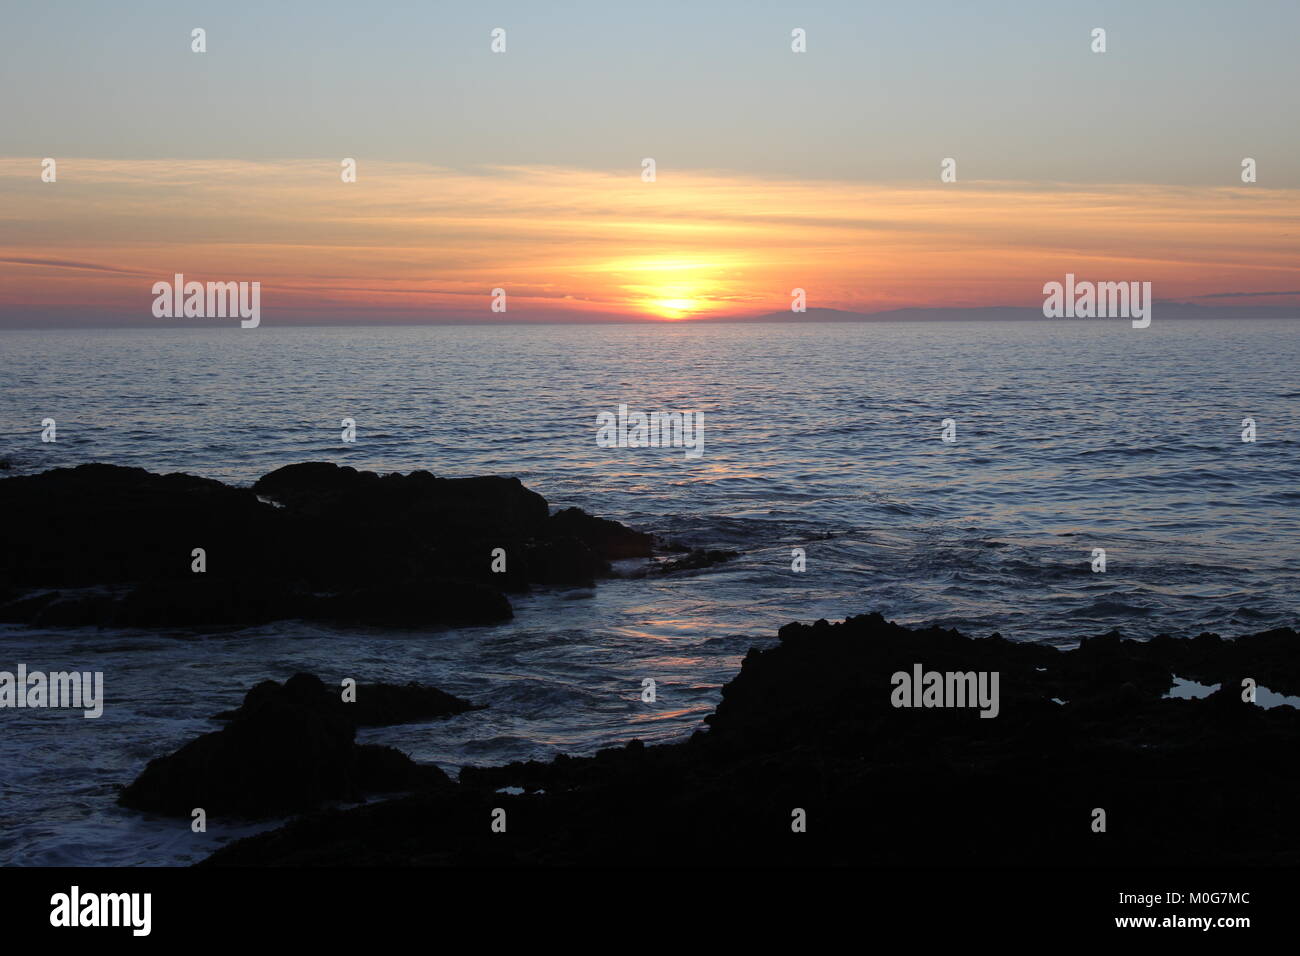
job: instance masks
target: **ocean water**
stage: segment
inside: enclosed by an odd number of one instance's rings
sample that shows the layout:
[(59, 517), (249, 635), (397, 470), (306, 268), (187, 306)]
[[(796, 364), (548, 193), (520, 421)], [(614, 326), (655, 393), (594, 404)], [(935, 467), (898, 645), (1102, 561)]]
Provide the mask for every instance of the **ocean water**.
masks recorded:
[[(749, 647), (770, 642), (784, 622), (878, 611), (893, 619), (1064, 645), (1117, 626), (1125, 635), (1243, 633), (1297, 623), (1300, 600), (1300, 322), (1159, 321), (1142, 331), (1116, 321), (766, 325), (681, 325), (197, 329), (7, 332), (0, 335), (0, 452), (14, 475), (96, 460), (246, 483), (283, 464), (324, 459), (380, 471), (515, 475), (558, 507), (574, 505), (696, 546), (735, 549), (741, 556), (715, 568), (657, 578), (603, 581), (594, 590), (542, 591), (514, 600), (516, 619), (495, 627), (399, 632), (285, 622), (233, 632), (0, 629), (0, 668), (103, 670), (107, 705), (98, 721), (67, 711), (0, 711), (0, 864), (188, 863), (257, 826), (210, 819), (208, 833), (115, 808), (115, 793), (151, 759), (214, 727), (208, 715), (236, 704), (251, 684), (309, 669), (327, 680), (421, 680), (491, 707), (446, 721), (364, 731), (361, 740), (391, 744), (446, 769), (592, 751), (637, 737), (651, 743), (683, 738), (699, 726)], [(705, 452), (694, 460), (675, 448), (599, 448), (594, 417), (623, 403), (639, 411), (702, 410)], [(658, 703), (639, 702), (642, 678), (658, 681)], [(58, 443), (40, 443), (40, 421), (56, 418)], [(356, 419), (357, 443), (342, 443), (340, 419)], [(806, 549), (807, 571), (790, 570), (794, 547)], [(1093, 548), (1106, 549), (1106, 572), (1091, 571)], [(1243, 418), (1256, 421), (1257, 442), (1242, 442)], [(943, 419), (956, 421), (956, 442), (940, 440)]]

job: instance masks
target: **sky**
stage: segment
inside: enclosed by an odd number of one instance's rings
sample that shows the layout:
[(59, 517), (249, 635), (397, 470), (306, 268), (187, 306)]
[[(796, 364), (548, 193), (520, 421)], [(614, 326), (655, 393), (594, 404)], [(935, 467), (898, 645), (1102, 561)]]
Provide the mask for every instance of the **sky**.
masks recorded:
[[(1039, 306), (1043, 284), (1070, 272), (1100, 281), (1151, 281), (1157, 298), (1300, 306), (1300, 6), (1297, 2), (958, 3), (624, 3), (58, 2), (6, 6), (0, 45), (0, 97), (0, 325), (148, 323), (156, 280), (260, 281), (266, 322), (493, 320), (491, 289), (505, 288), (511, 319), (700, 318), (789, 310), (793, 288), (804, 288), (809, 307), (869, 312), (900, 307)], [(207, 52), (191, 52), (192, 28), (206, 30)], [(806, 30), (807, 53), (791, 52), (792, 29)], [(1257, 182), (1241, 182), (1242, 158), (1256, 160)], [(342, 159), (356, 159), (357, 182), (341, 181)], [(956, 160), (956, 182), (940, 182), (941, 161)], [(1092, 52), (1094, 27), (1106, 29), (1106, 53)], [(56, 160), (57, 181), (41, 181), (43, 158)], [(506, 52), (490, 51), (495, 27), (506, 30)], [(642, 159), (655, 159), (655, 181), (642, 181)]]

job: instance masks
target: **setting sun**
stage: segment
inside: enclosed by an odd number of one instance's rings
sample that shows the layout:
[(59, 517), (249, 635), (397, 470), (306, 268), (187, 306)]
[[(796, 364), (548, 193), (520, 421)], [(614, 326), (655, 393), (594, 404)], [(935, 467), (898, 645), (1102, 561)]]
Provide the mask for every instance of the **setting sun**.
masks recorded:
[(661, 299), (653, 302), (652, 307), (658, 314), (666, 318), (674, 319), (681, 318), (697, 309), (697, 301), (687, 298), (676, 298), (674, 299)]

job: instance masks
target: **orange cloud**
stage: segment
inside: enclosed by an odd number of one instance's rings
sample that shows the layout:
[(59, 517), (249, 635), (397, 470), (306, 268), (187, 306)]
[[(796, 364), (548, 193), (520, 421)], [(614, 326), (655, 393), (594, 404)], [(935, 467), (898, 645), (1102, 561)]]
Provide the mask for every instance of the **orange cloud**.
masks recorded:
[(1158, 299), (1298, 288), (1300, 194), (1256, 185), (1210, 189), (1132, 185), (1102, 187), (978, 182), (883, 185), (852, 182), (773, 180), (724, 173), (659, 171), (657, 183), (642, 183), (639, 172), (517, 167), (467, 171), (360, 159), (357, 183), (341, 183), (337, 160), (266, 162), (61, 160), (56, 184), (40, 182), (40, 159), (0, 159), (0, 307), (80, 306), (149, 312), (151, 283), (180, 272), (193, 279), (261, 281), (268, 320), (279, 310), (372, 316), (490, 315), (490, 290), (506, 288), (512, 318), (619, 314), (674, 319), (785, 310), (793, 287), (806, 289), (808, 306), (867, 311), (903, 306), (1039, 305), (1042, 284), (1067, 272), (1098, 279), (1152, 281)]

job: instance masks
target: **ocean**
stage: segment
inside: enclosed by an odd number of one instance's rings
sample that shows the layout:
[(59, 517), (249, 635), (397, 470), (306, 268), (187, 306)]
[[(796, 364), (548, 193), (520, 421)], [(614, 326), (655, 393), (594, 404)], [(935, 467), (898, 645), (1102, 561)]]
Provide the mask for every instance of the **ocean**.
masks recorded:
[[(736, 550), (740, 556), (713, 568), (515, 597), (513, 622), (445, 631), (395, 631), (286, 622), (234, 631), (41, 630), (0, 624), (0, 670), (103, 670), (107, 701), (99, 720), (69, 711), (0, 711), (0, 865), (180, 864), (200, 859), (229, 839), (265, 827), (209, 820), (208, 833), (115, 807), (116, 792), (147, 763), (206, 730), (256, 682), (308, 670), (327, 680), (427, 682), (490, 708), (438, 722), (362, 730), (360, 741), (389, 744), (447, 769), (590, 752), (635, 738), (657, 744), (695, 732), (749, 648), (772, 642), (781, 624), (876, 611), (896, 621), (1068, 646), (1116, 627), (1128, 637), (1244, 633), (1297, 624), (1300, 588), (1300, 321), (1159, 321), (1144, 330), (1108, 320), (835, 324), (683, 324), (238, 328), (7, 331), (0, 334), (0, 455), (15, 475), (95, 460), (246, 484), (284, 464), (323, 459), (381, 472), (424, 469), (443, 476), (514, 475), (557, 507), (576, 506), (692, 546)], [(702, 411), (705, 449), (600, 447), (595, 416), (622, 406), (638, 411)], [(658, 704), (640, 703), (642, 678), (657, 680)], [(56, 419), (57, 442), (40, 441), (44, 418)], [(356, 442), (341, 440), (343, 418), (356, 421)], [(806, 571), (792, 571), (792, 549), (805, 551)], [(1245, 418), (1253, 420), (1256, 441), (1242, 441)]]

